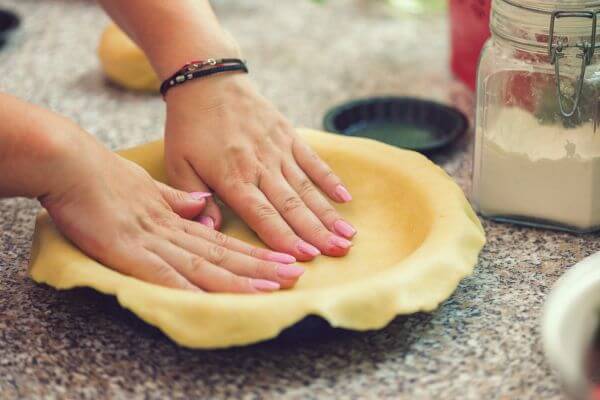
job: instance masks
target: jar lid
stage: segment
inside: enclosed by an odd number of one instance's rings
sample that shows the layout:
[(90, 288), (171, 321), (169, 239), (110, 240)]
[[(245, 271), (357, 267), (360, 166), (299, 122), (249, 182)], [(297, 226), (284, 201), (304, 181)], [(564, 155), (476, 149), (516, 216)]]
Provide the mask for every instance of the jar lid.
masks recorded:
[(596, 0), (499, 0), (519, 7), (521, 7), (531, 11), (536, 11), (546, 13), (551, 13), (558, 10), (564, 11), (587, 10), (600, 8), (600, 1)]
[[(592, 21), (596, 21), (596, 47), (600, 42), (600, 29), (599, 25), (600, 17), (595, 17), (600, 11), (600, 0), (494, 0), (491, 15), (491, 31), (497, 36), (523, 46), (537, 47), (547, 52), (549, 36), (551, 34), (556, 41), (575, 44), (585, 42), (590, 42), (590, 36), (593, 31), (594, 25)], [(551, 33), (551, 28), (555, 25), (554, 29)]]

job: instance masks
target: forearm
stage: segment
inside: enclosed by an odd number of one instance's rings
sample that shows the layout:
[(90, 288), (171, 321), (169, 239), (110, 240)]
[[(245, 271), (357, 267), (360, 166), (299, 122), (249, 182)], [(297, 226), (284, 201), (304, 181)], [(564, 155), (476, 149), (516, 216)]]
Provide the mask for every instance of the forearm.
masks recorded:
[(164, 79), (185, 63), (193, 59), (218, 58), (236, 56), (238, 51), (236, 45), (227, 33), (222, 29), (207, 0), (130, 0), (126, 1), (118, 0), (99, 0), (99, 2), (120, 27), (142, 48), (149, 58), (160, 78)]
[(12, 196), (39, 197), (47, 195), (64, 182), (71, 161), (68, 155), (73, 152), (68, 149), (81, 145), (82, 139), (80, 131), (74, 123), (49, 111), (22, 101), (6, 94), (0, 94), (0, 159), (0, 197)]

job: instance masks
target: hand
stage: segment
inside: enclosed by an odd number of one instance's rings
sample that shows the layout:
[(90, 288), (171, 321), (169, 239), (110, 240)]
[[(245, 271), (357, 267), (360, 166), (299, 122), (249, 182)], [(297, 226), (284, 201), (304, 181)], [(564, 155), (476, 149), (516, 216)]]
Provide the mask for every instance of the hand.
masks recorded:
[(187, 193), (175, 190), (152, 179), (141, 167), (110, 152), (87, 135), (78, 135), (82, 141), (68, 145), (60, 158), (63, 166), (61, 184), (39, 199), (61, 232), (91, 257), (120, 272), (148, 282), (175, 288), (199, 291), (247, 293), (268, 292), (293, 286), (303, 272), (303, 268), (287, 264), (296, 262), (291, 256), (253, 247), (185, 218), (194, 218), (205, 208), (208, 193)]
[[(305, 144), (290, 124), (268, 101), (258, 94), (245, 75), (228, 74), (188, 83), (167, 92), (166, 158), (167, 172), (173, 186), (187, 190), (206, 190), (210, 187), (272, 248), (292, 255), (299, 260), (309, 260), (322, 253), (332, 256), (344, 256), (349, 250), (356, 230), (337, 213), (317, 187), (333, 200), (341, 203), (351, 201), (351, 196), (340, 180), (322, 160)], [(221, 219), (217, 206), (210, 200), (201, 222), (219, 227)]]

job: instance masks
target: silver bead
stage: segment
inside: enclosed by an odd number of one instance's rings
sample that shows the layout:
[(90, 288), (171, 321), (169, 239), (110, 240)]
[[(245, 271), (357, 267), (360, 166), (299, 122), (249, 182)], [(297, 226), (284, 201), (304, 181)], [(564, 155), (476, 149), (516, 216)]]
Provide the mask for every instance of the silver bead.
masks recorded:
[(181, 75), (180, 75), (175, 78), (175, 79), (177, 83), (181, 83), (181, 82), (185, 81), (185, 76)]

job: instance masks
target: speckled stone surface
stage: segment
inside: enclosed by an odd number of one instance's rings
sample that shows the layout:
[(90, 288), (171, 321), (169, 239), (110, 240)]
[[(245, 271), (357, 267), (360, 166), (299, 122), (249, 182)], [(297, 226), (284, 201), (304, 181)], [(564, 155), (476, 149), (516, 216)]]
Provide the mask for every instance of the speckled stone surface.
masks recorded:
[[(552, 284), (569, 266), (600, 248), (597, 235), (579, 236), (485, 222), (489, 240), (474, 275), (463, 282), (454, 295), (434, 313), (400, 318), (382, 331), (363, 334), (337, 333), (316, 341), (272, 343), (234, 350), (210, 352), (184, 350), (117, 307), (110, 299), (85, 290), (62, 292), (36, 285), (25, 276), (37, 203), (29, 199), (0, 200), (0, 399), (27, 398), (171, 398), (310, 399), (314, 398), (499, 399), (562, 399), (559, 384), (545, 362), (541, 349), (538, 322), (541, 306)], [(224, 24), (239, 38), (260, 88), (298, 125), (318, 127), (325, 109), (345, 99), (377, 94), (419, 95), (458, 104), (468, 110), (473, 99), (460, 84), (453, 82), (447, 70), (447, 26), (444, 17), (392, 18), (383, 7), (366, 0), (331, 0), (321, 7), (308, 1), (284, 0), (226, 0), (214, 2)], [(160, 137), (164, 118), (163, 102), (157, 97), (127, 93), (104, 84), (95, 56), (96, 42), (107, 19), (91, 0), (0, 0), (0, 6), (14, 9), (24, 16), (24, 25), (11, 44), (0, 52), (0, 89), (72, 117), (114, 150)], [(470, 166), (469, 137), (449, 152), (435, 158), (468, 190)]]

